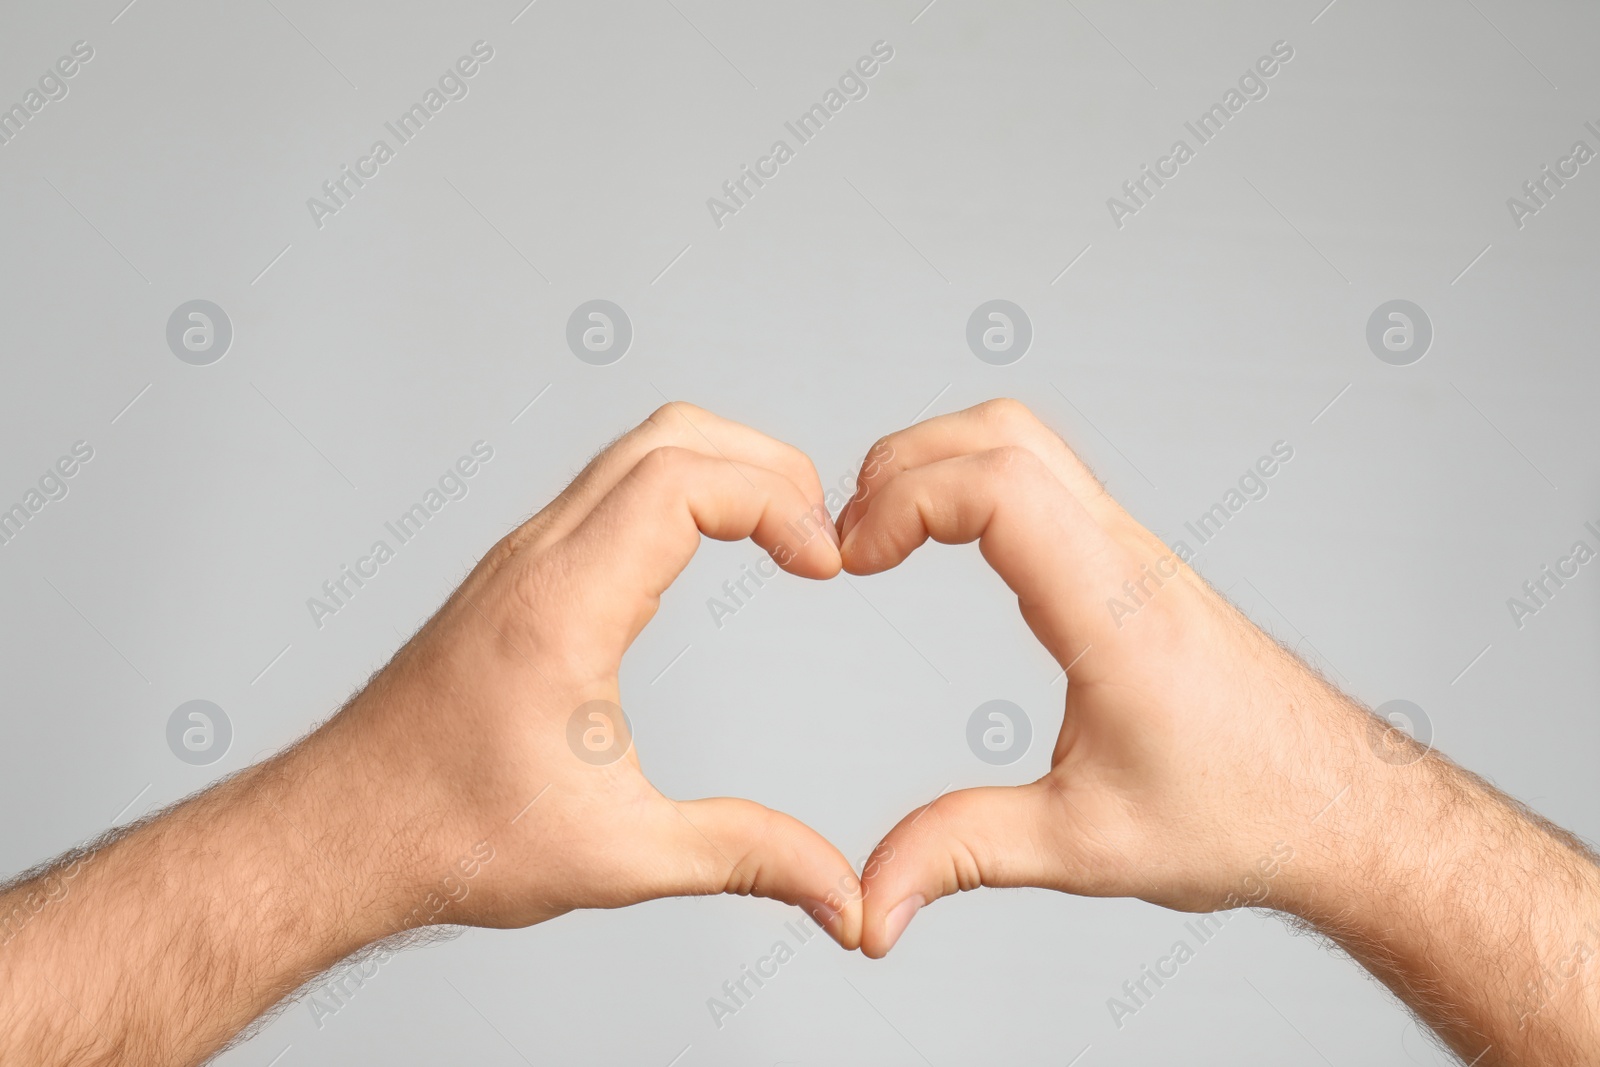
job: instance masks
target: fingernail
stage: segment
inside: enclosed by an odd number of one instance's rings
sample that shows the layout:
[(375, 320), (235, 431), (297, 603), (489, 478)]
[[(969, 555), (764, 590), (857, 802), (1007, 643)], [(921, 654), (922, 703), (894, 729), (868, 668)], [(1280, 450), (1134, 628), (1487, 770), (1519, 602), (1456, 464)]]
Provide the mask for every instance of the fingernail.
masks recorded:
[(838, 918), (838, 912), (827, 904), (814, 898), (804, 897), (799, 900), (799, 905), (805, 913), (815, 921), (817, 925), (825, 930)]
[(826, 530), (829, 537), (836, 549), (840, 547), (841, 542), (835, 522), (827, 522), (822, 524)]
[(894, 907), (887, 915), (885, 920), (886, 944), (885, 951), (892, 949), (914, 916), (926, 902), (922, 894), (915, 894)]

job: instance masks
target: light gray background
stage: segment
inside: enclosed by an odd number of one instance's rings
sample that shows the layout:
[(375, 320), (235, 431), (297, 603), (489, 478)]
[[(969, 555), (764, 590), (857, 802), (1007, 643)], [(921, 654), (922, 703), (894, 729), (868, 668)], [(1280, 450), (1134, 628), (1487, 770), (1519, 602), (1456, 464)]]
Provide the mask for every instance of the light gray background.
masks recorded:
[[(0, 554), (4, 615), (0, 867), (17, 871), (281, 747), (331, 712), (435, 606), (493, 540), (549, 499), (597, 448), (669, 397), (689, 399), (798, 444), (836, 482), (880, 433), (1002, 393), (1022, 398), (1074, 444), (1136, 516), (1171, 540), (1280, 438), (1296, 457), (1200, 557), (1201, 570), (1258, 620), (1371, 704), (1404, 697), (1426, 709), (1440, 748), (1579, 833), (1596, 837), (1600, 572), (1590, 566), (1519, 631), (1505, 602), (1597, 520), (1594, 324), (1600, 163), (1590, 165), (1519, 231), (1504, 201), (1600, 121), (1594, 5), (1474, 0), (1155, 4), (671, 0), (344, 4), (101, 0), (4, 7), (0, 99), (8, 106), (80, 38), (96, 56), (0, 155), (0, 304), (6, 366), (0, 404), (0, 502), (9, 507), (79, 438), (96, 457)], [(793, 909), (741, 899), (674, 900), (461, 939), (403, 955), (319, 1027), (302, 1001), (221, 1060), (230, 1065), (370, 1063), (891, 1064), (1442, 1063), (1401, 1010), (1351, 963), (1255, 914), (1241, 914), (1136, 1016), (1115, 1027), (1106, 1000), (1182, 935), (1184, 917), (1139, 903), (987, 890), (931, 906), (884, 963), (813, 942), (720, 1031), (705, 1001), (781, 936)], [(816, 585), (785, 577), (716, 629), (705, 603), (758, 549), (708, 543), (625, 662), (623, 689), (647, 772), (668, 795), (743, 794), (797, 815), (858, 858), (907, 810), (949, 786), (1022, 781), (1042, 773), (1061, 712), (1063, 685), (975, 550), (930, 548), (888, 576)], [(496, 459), (320, 632), (304, 603), (479, 438)], [(496, 50), (471, 87), (319, 231), (304, 204), (480, 38)], [(881, 38), (896, 55), (816, 140), (719, 231), (704, 203)], [(1296, 55), (1227, 129), (1119, 231), (1105, 203), (1279, 39)], [(992, 297), (1018, 302), (1036, 329), (1032, 351), (1012, 367), (986, 366), (965, 347), (966, 316)], [(989, 768), (965, 747), (968, 713), (996, 697), (1028, 709), (1036, 743), (1018, 765)], [(594, 297), (626, 307), (637, 335), (625, 360), (593, 368), (565, 348), (567, 314)], [(208, 368), (180, 363), (164, 343), (167, 315), (196, 297), (216, 301), (233, 320), (233, 349)], [(1372, 309), (1400, 297), (1427, 309), (1436, 340), (1415, 366), (1384, 365), (1363, 338)], [(168, 714), (196, 697), (224, 707), (235, 737), (219, 763), (189, 767), (166, 748)]]

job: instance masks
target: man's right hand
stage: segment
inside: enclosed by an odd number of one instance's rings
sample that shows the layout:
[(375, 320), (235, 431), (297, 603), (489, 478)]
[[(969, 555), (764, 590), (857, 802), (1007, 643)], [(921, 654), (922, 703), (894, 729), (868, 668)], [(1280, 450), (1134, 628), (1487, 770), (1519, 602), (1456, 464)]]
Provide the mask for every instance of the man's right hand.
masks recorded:
[(429, 921), (506, 927), (527, 926), (573, 909), (620, 907), (664, 896), (729, 892), (769, 896), (801, 907), (848, 949), (859, 944), (859, 885), (846, 859), (817, 832), (788, 816), (739, 797), (669, 801), (645, 778), (620, 705), (618, 674), (623, 656), (705, 536), (723, 540), (751, 538), (791, 573), (819, 580), (839, 573), (838, 551), (815, 469), (803, 452), (747, 427), (686, 404), (666, 405), (599, 455), (559, 497), (493, 548), (443, 607), (334, 723), (308, 742), (366, 763), (362, 786), (387, 835), (407, 842), (422, 860), (404, 858), (418, 881), (403, 903), (425, 892), (452, 860), (481, 838), (498, 853), (461, 896)]
[(314, 975), (376, 940), (438, 923), (520, 928), (579, 908), (613, 908), (666, 896), (723, 892), (767, 896), (801, 907), (847, 949), (860, 944), (860, 885), (844, 856), (815, 831), (789, 816), (741, 798), (668, 799), (645, 777), (618, 705), (621, 658), (702, 540), (752, 538), (793, 574), (820, 579), (836, 575), (840, 562), (815, 469), (797, 449), (688, 405), (668, 405), (597, 457), (556, 500), (494, 547), (437, 613), (348, 706), (301, 742), (50, 871), (0, 892), (0, 915), (22, 917), (0, 953), (0, 1062), (35, 1064), (195, 1063), (207, 1058), (261, 1013)]

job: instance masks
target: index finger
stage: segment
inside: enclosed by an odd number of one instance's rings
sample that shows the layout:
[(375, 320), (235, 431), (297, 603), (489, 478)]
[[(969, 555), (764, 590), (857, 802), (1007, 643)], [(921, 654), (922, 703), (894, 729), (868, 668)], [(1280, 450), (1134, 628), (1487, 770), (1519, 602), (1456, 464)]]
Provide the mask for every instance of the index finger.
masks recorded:
[(823, 501), (823, 491), (813, 463), (801, 450), (750, 427), (684, 402), (668, 402), (593, 458), (585, 468), (548, 506), (509, 536), (515, 548), (538, 541), (553, 542), (570, 533), (606, 495), (612, 491), (643, 458), (659, 447), (683, 448), (739, 464), (760, 466), (782, 474), (816, 501)]
[(1064, 440), (1015, 399), (999, 398), (953, 413), (933, 417), (881, 439), (870, 452), (862, 467), (858, 493), (840, 514), (838, 528), (842, 540), (869, 509), (875, 492), (901, 472), (947, 459), (1012, 446), (1030, 450), (1099, 523), (1110, 528), (1133, 521)]
[(804, 577), (826, 579), (840, 572), (840, 560), (826, 508), (781, 474), (765, 468), (706, 456), (688, 449), (667, 446), (648, 453), (556, 548), (561, 570), (580, 576), (583, 599), (596, 613), (615, 612), (629, 642), (654, 612), (659, 598), (693, 557), (702, 534), (720, 540), (750, 539), (769, 552), (780, 568)]

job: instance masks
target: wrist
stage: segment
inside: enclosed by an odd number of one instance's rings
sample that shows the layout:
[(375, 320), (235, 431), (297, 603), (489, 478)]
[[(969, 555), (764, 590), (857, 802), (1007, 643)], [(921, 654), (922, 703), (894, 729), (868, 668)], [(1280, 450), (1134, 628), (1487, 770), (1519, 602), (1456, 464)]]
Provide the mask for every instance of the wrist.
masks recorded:
[(1279, 721), (1257, 774), (1241, 795), (1251, 810), (1237, 817), (1237, 825), (1247, 827), (1245, 840), (1235, 841), (1236, 877), (1222, 906), (1268, 907), (1314, 923), (1329, 915), (1347, 915), (1371, 902), (1374, 886), (1385, 886), (1417, 857), (1406, 856), (1405, 825), (1426, 825), (1439, 814), (1429, 808), (1441, 787), (1440, 770), (1449, 764), (1398, 731), (1385, 731), (1381, 719), (1297, 666), (1295, 672), (1276, 687), (1287, 699), (1260, 716)]
[(1298, 785), (1278, 792), (1286, 798), (1271, 821), (1275, 848), (1288, 854), (1265, 890), (1263, 904), (1316, 925), (1330, 917), (1368, 913), (1419, 860), (1411, 840), (1416, 829), (1439, 818), (1437, 807), (1445, 783), (1440, 774), (1449, 764), (1402, 733), (1385, 730), (1383, 722), (1335, 690), (1318, 683), (1303, 704), (1294, 751), (1285, 754), (1275, 778)]
[(302, 893), (320, 914), (325, 938), (335, 958), (437, 918), (437, 910), (424, 910), (424, 921), (418, 921), (417, 908), (425, 902), (429, 880), (444, 864), (440, 813), (447, 807), (430, 798), (426, 782), (401, 771), (361, 725), (342, 714), (300, 744), (258, 768), (262, 778), (252, 786), (258, 821), (275, 831), (287, 853), (308, 856)]

